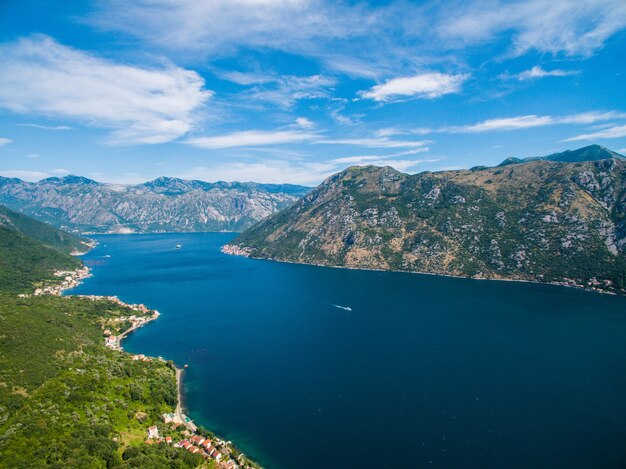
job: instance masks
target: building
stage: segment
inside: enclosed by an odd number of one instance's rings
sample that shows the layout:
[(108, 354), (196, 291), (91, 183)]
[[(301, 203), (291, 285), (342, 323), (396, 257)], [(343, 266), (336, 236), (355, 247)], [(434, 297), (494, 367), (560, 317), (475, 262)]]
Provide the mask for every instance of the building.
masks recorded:
[(157, 426), (152, 426), (148, 428), (148, 438), (160, 438)]

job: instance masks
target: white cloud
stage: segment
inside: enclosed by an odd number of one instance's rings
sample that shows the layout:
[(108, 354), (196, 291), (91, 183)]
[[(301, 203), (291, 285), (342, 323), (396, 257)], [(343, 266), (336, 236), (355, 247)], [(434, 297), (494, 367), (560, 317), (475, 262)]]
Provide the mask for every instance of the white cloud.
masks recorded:
[(506, 118), (490, 119), (480, 123), (449, 130), (452, 132), (461, 132), (472, 133), (493, 131), (496, 130), (501, 131), (523, 129), (534, 127), (549, 125), (554, 124), (554, 119), (550, 116), (525, 115), (527, 116), (522, 116)]
[(338, 158), (329, 161), (338, 166), (353, 165), (365, 165), (388, 166), (392, 166), (401, 171), (405, 171), (421, 163), (430, 163), (440, 161), (440, 158), (424, 159), (398, 159), (398, 157), (421, 153), (421, 151), (411, 151), (385, 155), (362, 155)]
[(0, 170), (0, 176), (10, 178), (16, 178), (21, 179), (26, 181), (35, 182), (48, 177), (52, 176), (52, 174), (48, 172), (40, 171), (16, 170)]
[(287, 183), (309, 185), (315, 185), (335, 172), (336, 166), (330, 163), (304, 163), (281, 160), (267, 160), (256, 162), (236, 162), (207, 166), (196, 167), (177, 176), (188, 179), (196, 179), (210, 181), (224, 180), (229, 181), (253, 181), (263, 183)]
[(230, 71), (221, 71), (216, 74), (223, 79), (244, 86), (251, 85), (268, 83), (276, 81), (276, 77), (270, 74), (256, 73), (252, 72)]
[(603, 46), (605, 41), (615, 33), (626, 26), (626, 3), (622, 0), (578, 0), (574, 1), (562, 0), (551, 1), (541, 0), (531, 0), (512, 2), (497, 0), (486, 1), (476, 0), (460, 2), (441, 10), (435, 27), (441, 37), (450, 40), (456, 40), (458, 48), (469, 44), (489, 41), (502, 34), (512, 33), (513, 53), (519, 55), (534, 50), (556, 54), (562, 52), (570, 56), (580, 55), (588, 56)]
[[(514, 55), (521, 55), (531, 50), (571, 56), (589, 56), (604, 45), (611, 36), (626, 26), (626, 3), (622, 0), (458, 0), (419, 2), (393, 0), (374, 7), (371, 2), (357, 2), (322, 0), (214, 0), (202, 2), (195, 0), (148, 0), (133, 2), (122, 0), (98, 0), (99, 7), (88, 21), (106, 30), (122, 31), (138, 38), (153, 48), (178, 54), (217, 56), (232, 56), (243, 50), (278, 50), (313, 58), (329, 69), (348, 76), (375, 79), (406, 74), (408, 70), (444, 63), (459, 63), (465, 58), (458, 52), (476, 50), (475, 45), (500, 42)], [(246, 85), (249, 77), (234, 78)]]
[(340, 158), (319, 162), (270, 159), (270, 160), (250, 162), (231, 162), (208, 166), (197, 167), (177, 175), (177, 177), (210, 181), (222, 180), (233, 181), (252, 181), (266, 183), (288, 183), (308, 185), (316, 185), (333, 174), (351, 165), (368, 165), (391, 166), (400, 171), (407, 171), (421, 164), (437, 161), (439, 159), (412, 159), (396, 158), (402, 154), (394, 154), (390, 155), (365, 155)]
[(315, 124), (309, 119), (305, 117), (298, 117), (296, 120), (295, 124), (299, 127), (303, 128), (304, 129), (311, 129), (315, 127)]
[(426, 140), (417, 141), (409, 140), (396, 140), (385, 137), (378, 137), (376, 138), (356, 138), (334, 139), (324, 139), (316, 141), (313, 143), (323, 144), (346, 145), (350, 145), (374, 148), (418, 148), (422, 151), (428, 151), (427, 145), (431, 142)]
[(339, 3), (316, 0), (214, 0), (203, 2), (192, 0), (154, 0), (130, 3), (124, 0), (103, 0), (101, 9), (91, 18), (91, 22), (106, 29), (121, 30), (169, 49), (195, 50), (212, 55), (230, 54), (243, 47), (273, 48), (284, 50), (298, 50), (311, 45), (314, 41), (332, 37), (343, 38), (358, 30), (365, 32), (368, 26), (367, 21), (360, 24), (355, 18), (362, 18), (366, 11), (360, 7), (349, 7)]
[(194, 146), (206, 149), (219, 149), (284, 144), (303, 142), (314, 138), (316, 134), (294, 130), (279, 130), (271, 131), (251, 130), (247, 131), (235, 132), (227, 134), (207, 137), (198, 137), (185, 140), (184, 143)]
[(29, 123), (21, 123), (16, 125), (24, 127), (30, 127), (45, 130), (51, 130), (58, 131), (69, 130), (72, 128), (71, 127), (63, 125), (52, 126), (35, 124)]
[(250, 75), (238, 73), (235, 79), (238, 84), (254, 84), (255, 86), (241, 93), (239, 99), (249, 102), (251, 100), (272, 104), (286, 109), (290, 108), (298, 101), (306, 99), (330, 98), (331, 94), (331, 87), (336, 84), (336, 79), (321, 75), (303, 76), (284, 75), (282, 76)]
[(424, 73), (409, 77), (395, 78), (388, 81), (383, 84), (376, 85), (368, 91), (362, 91), (358, 94), (363, 98), (370, 99), (377, 101), (386, 101), (394, 97), (405, 97), (412, 96), (420, 98), (436, 98), (446, 94), (457, 93), (461, 91), (461, 86), (470, 76), (466, 74), (453, 75), (436, 72), (432, 73)]
[(1, 147), (7, 144), (12, 142), (12, 140), (7, 138), (4, 138), (0, 137), (0, 147)]
[(565, 139), (564, 141), (596, 140), (601, 139), (610, 139), (617, 138), (626, 137), (626, 125), (621, 125), (619, 126), (615, 126), (596, 132), (589, 133), (580, 135)]
[(184, 135), (193, 127), (194, 113), (211, 96), (211, 92), (204, 90), (204, 80), (195, 72), (172, 66), (164, 66), (157, 68), (144, 68), (116, 63), (60, 44), (46, 36), (34, 36), (14, 42), (0, 45), (0, 106), (16, 113), (73, 119), (90, 126), (112, 129), (114, 143), (160, 143), (170, 141)]
[(26, 158), (30, 158), (34, 159), (35, 158), (39, 158), (40, 156), (40, 155), (36, 153), (33, 153), (25, 155)]
[(565, 70), (557, 69), (549, 70), (545, 70), (539, 66), (535, 66), (529, 69), (511, 77), (520, 81), (524, 81), (532, 79), (542, 78), (547, 77), (560, 77), (576, 75), (580, 73), (579, 71)]
[(498, 131), (507, 131), (518, 130), (551, 125), (557, 125), (572, 124), (576, 125), (589, 124), (616, 119), (622, 119), (626, 118), (626, 114), (612, 111), (608, 112), (602, 112), (595, 111), (591, 112), (561, 116), (540, 115), (529, 115), (501, 118), (489, 119), (475, 124), (460, 126), (451, 126), (431, 129), (423, 128), (415, 129), (410, 132), (423, 135), (431, 133), (476, 133)]

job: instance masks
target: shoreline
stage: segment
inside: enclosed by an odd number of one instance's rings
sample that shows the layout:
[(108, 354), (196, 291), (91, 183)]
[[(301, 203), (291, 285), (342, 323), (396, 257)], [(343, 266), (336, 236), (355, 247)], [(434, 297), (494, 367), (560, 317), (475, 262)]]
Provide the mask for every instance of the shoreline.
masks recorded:
[(546, 285), (563, 287), (595, 293), (626, 297), (626, 290), (622, 292), (608, 290), (580, 285), (575, 283), (559, 282), (549, 282), (537, 280), (525, 279), (503, 278), (474, 277), (441, 273), (375, 268), (334, 265), (308, 262), (299, 262), (266, 257), (260, 257), (252, 256), (250, 252), (251, 248), (236, 245), (226, 244), (220, 248), (221, 253), (228, 255), (244, 257), (255, 260), (262, 260), (289, 264), (331, 268), (336, 269), (390, 273), (414, 274), (457, 279), (462, 279), (482, 281), (525, 283), (540, 285)]
[[(167, 440), (159, 439), (176, 447), (200, 454), (207, 459), (212, 459), (221, 467), (232, 469), (243, 468), (249, 469), (262, 468), (259, 464), (246, 457), (244, 453), (229, 441), (224, 440), (209, 430), (199, 427), (184, 413), (183, 390), (183, 380), (184, 368), (169, 360), (174, 370), (177, 396), (174, 412), (170, 421), (183, 426), (186, 438), (176, 443)], [(105, 346), (109, 348), (131, 356), (133, 360), (149, 361), (156, 360), (167, 361), (162, 357), (153, 357), (140, 354), (132, 354), (124, 349), (122, 343), (132, 332), (157, 319), (161, 315), (157, 310), (149, 308), (143, 304), (132, 304), (124, 302), (116, 296), (70, 294), (64, 295), (65, 291), (75, 288), (82, 283), (84, 279), (92, 276), (91, 269), (84, 264), (73, 271), (54, 272), (56, 277), (66, 276), (61, 282), (35, 291), (32, 296), (48, 295), (80, 298), (93, 301), (108, 301), (137, 312), (142, 313), (142, 316), (131, 316), (127, 319), (134, 323), (117, 336), (107, 335), (108, 330), (104, 329)], [(90, 245), (90, 251), (98, 244), (95, 242)], [(167, 424), (166, 413), (162, 419)], [(150, 428), (157, 428), (156, 425), (147, 429), (150, 436)], [(149, 436), (147, 442), (151, 441)]]

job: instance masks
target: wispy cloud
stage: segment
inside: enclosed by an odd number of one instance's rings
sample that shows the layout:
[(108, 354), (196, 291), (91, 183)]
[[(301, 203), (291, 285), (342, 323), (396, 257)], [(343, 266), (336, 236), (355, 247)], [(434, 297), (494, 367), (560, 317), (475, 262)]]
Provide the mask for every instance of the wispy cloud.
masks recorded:
[(1, 147), (7, 144), (12, 142), (12, 140), (7, 138), (4, 138), (0, 137), (0, 147)]
[(399, 97), (436, 98), (447, 94), (460, 92), (462, 84), (470, 77), (466, 74), (446, 74), (437, 72), (420, 74), (408, 77), (394, 78), (382, 84), (376, 85), (367, 91), (362, 91), (358, 94), (363, 98), (378, 101), (387, 101), (393, 98)]
[(427, 145), (431, 142), (427, 140), (421, 140), (417, 141), (411, 140), (397, 140), (386, 137), (378, 137), (376, 138), (356, 138), (334, 139), (320, 139), (314, 142), (318, 144), (349, 145), (373, 148), (418, 148), (422, 151), (428, 151)]
[(413, 129), (411, 133), (422, 135), (426, 135), (432, 133), (476, 133), (502, 131), (511, 131), (545, 126), (570, 124), (577, 125), (590, 124), (617, 119), (626, 119), (626, 114), (614, 111), (604, 112), (593, 111), (589, 112), (561, 116), (539, 115), (528, 115), (500, 118), (489, 119), (478, 123), (460, 126), (448, 126), (437, 128), (423, 128)]
[(16, 178), (21, 179), (26, 181), (35, 182), (53, 175), (51, 172), (39, 171), (17, 170), (0, 170), (0, 176), (10, 178)]
[(617, 138), (626, 137), (626, 125), (620, 125), (618, 126), (613, 126), (597, 132), (588, 133), (579, 135), (569, 138), (565, 139), (566, 142), (571, 141), (591, 140), (606, 139), (610, 139)]
[[(244, 47), (281, 49), (293, 51), (311, 47), (315, 41), (324, 40), (329, 37), (344, 38), (359, 31), (366, 32), (368, 11), (360, 6), (349, 7), (341, 2), (327, 2), (318, 0), (213, 0), (206, 2), (198, 2), (194, 0), (152, 0), (148, 2), (129, 3), (123, 0), (103, 0), (99, 11), (91, 17), (91, 22), (103, 28), (121, 30), (170, 49), (196, 50), (211, 55), (231, 54)], [(360, 26), (356, 18), (364, 20)]]
[(311, 129), (315, 127), (315, 124), (309, 119), (305, 117), (298, 117), (295, 122), (295, 125), (304, 129)]
[(307, 185), (316, 185), (329, 176), (349, 166), (356, 165), (368, 165), (391, 166), (400, 171), (407, 171), (429, 162), (440, 161), (436, 159), (417, 159), (397, 158), (401, 154), (392, 154), (390, 155), (365, 155), (340, 158), (317, 162), (294, 160), (287, 160), (271, 159), (263, 161), (243, 162), (231, 162), (207, 166), (196, 167), (177, 175), (182, 178), (206, 180), (252, 181), (267, 183), (291, 183)]
[(119, 0), (99, 0), (100, 7), (90, 19), (91, 23), (107, 30), (122, 31), (142, 39), (145, 43), (165, 50), (210, 56), (234, 55), (242, 49), (279, 50), (314, 58), (331, 70), (353, 77), (365, 77), (377, 80), (385, 76), (400, 76), (418, 65), (441, 63), (442, 57), (464, 51), (482, 43), (502, 40), (512, 55), (521, 55), (532, 50), (555, 55), (589, 56), (602, 47), (611, 36), (626, 26), (626, 4), (621, 0), (559, 0), (555, 1), (461, 0), (418, 2), (392, 1), (376, 6), (369, 2), (341, 2), (325, 0), (214, 0), (207, 2), (188, 0), (154, 0), (138, 2)]
[(515, 2), (500, 0), (485, 1), (475, 0), (471, 1), (456, 2), (454, 6), (438, 12), (438, 20), (435, 24), (435, 28), (443, 39), (458, 40), (457, 47), (488, 41), (499, 35), (512, 31), (512, 52), (517, 55), (533, 50), (555, 54), (562, 52), (570, 56), (588, 56), (603, 46), (607, 39), (626, 26), (626, 3), (621, 0), (583, 0), (571, 1), (561, 0), (548, 2), (544, 0), (531, 0)]
[(187, 139), (183, 143), (197, 147), (207, 149), (219, 149), (286, 144), (306, 141), (311, 140), (317, 136), (313, 133), (297, 130), (278, 130), (272, 131), (250, 130), (221, 135), (204, 137), (199, 137)]
[(331, 94), (330, 88), (336, 83), (335, 79), (321, 75), (305, 76), (298, 76), (284, 75), (273, 79), (257, 83), (254, 87), (246, 91), (241, 94), (241, 99), (269, 103), (287, 109), (292, 107), (296, 102), (306, 99), (330, 98)]
[(70, 130), (72, 128), (70, 127), (65, 125), (61, 125), (53, 126), (36, 124), (28, 123), (19, 123), (18, 126), (25, 127), (29, 127), (43, 130), (58, 131)]
[(195, 72), (170, 65), (157, 68), (148, 68), (119, 64), (60, 44), (47, 36), (35, 36), (0, 45), (0, 107), (22, 114), (41, 115), (75, 120), (87, 125), (113, 130), (112, 143), (160, 143), (170, 141), (183, 135), (191, 129), (194, 122), (194, 114), (212, 94), (204, 89), (204, 80)]
[(574, 70), (566, 70), (558, 69), (546, 70), (539, 66), (535, 66), (530, 69), (514, 75), (509, 75), (507, 74), (501, 75), (501, 78), (508, 79), (515, 79), (521, 81), (525, 81), (529, 80), (542, 78), (547, 77), (562, 77), (576, 75), (581, 72)]

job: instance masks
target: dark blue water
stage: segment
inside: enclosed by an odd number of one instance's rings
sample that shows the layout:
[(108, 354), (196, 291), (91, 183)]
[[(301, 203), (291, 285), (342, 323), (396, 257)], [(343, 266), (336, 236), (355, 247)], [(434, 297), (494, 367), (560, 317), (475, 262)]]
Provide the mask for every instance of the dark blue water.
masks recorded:
[[(161, 318), (133, 334), (125, 343), (126, 350), (165, 357), (189, 366), (185, 379), (185, 400), (192, 418), (232, 440), (269, 468), (370, 467), (584, 468), (623, 467), (626, 463), (626, 299), (552, 286), (446, 278), (432, 276), (344, 270), (250, 260), (221, 254), (218, 248), (233, 237), (229, 234), (155, 235), (98, 237), (100, 245), (86, 256), (95, 275), (73, 292), (115, 295), (128, 302), (142, 302), (161, 311)], [(332, 305), (350, 306), (350, 312)]]

